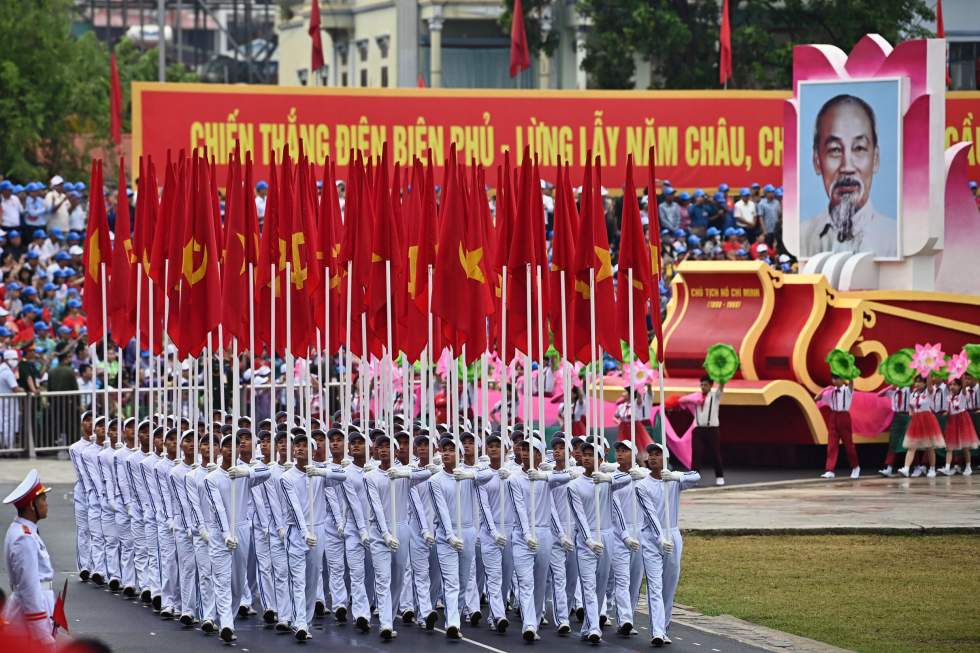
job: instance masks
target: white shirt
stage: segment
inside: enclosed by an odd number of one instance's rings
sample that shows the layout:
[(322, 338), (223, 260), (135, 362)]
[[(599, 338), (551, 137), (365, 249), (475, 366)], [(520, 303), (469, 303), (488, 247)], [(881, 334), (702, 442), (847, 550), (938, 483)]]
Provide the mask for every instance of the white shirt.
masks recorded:
[(69, 229), (78, 232), (83, 232), (86, 230), (87, 220), (87, 214), (82, 204), (80, 203), (70, 210), (69, 219)]
[(853, 398), (853, 391), (848, 385), (841, 385), (840, 387), (832, 388), (828, 388), (824, 393), (824, 397), (829, 407), (832, 412), (846, 412), (850, 411)]
[(755, 203), (751, 200), (744, 200), (740, 199), (735, 203), (734, 210), (734, 217), (739, 226), (750, 228), (756, 226), (756, 208)]
[(897, 256), (897, 229), (895, 220), (877, 213), (869, 200), (853, 217), (853, 239), (842, 242), (838, 242), (836, 229), (831, 225), (829, 213), (825, 211), (801, 224), (800, 256), (805, 258), (824, 252), (872, 252), (875, 257), (893, 258)]
[(722, 392), (720, 388), (712, 388), (703, 398), (703, 402), (695, 407), (695, 420), (698, 427), (719, 427), (719, 409)]
[(8, 599), (2, 615), (5, 620), (13, 624), (23, 625), (31, 637), (40, 642), (53, 643), (51, 614), (54, 606), (54, 595), (50, 585), (54, 577), (51, 561), (45, 546), (38, 533), (36, 523), (18, 517), (13, 520), (7, 532), (4, 545), (5, 560), (10, 579), (11, 594)]
[(267, 201), (267, 197), (264, 197), (256, 195), (255, 198), (255, 203), (257, 215), (258, 219), (262, 219), (265, 217)]
[(9, 364), (3, 362), (0, 366), (0, 394), (13, 394), (18, 386), (17, 378)]
[(18, 196), (11, 194), (9, 198), (4, 198), (0, 204), (2, 208), (2, 220), (0, 223), (4, 228), (19, 228), (20, 224), (20, 218), (23, 211), (23, 206)]
[(57, 228), (63, 230), (69, 229), (69, 201), (66, 195), (62, 192), (51, 190), (45, 195), (45, 203), (48, 208), (49, 212), (47, 224), (49, 228)]

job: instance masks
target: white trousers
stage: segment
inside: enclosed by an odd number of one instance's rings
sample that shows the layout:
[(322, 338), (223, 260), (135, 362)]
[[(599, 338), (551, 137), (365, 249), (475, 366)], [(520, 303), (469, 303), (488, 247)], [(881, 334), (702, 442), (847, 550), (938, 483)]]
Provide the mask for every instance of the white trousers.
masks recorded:
[(641, 534), (641, 551), (644, 574), (646, 578), (647, 602), (650, 624), (650, 636), (666, 634), (663, 586), (664, 557), (660, 548), (659, 539), (654, 537), (650, 529), (645, 529)]
[(198, 592), (198, 604), (195, 609), (195, 616), (202, 621), (216, 621), (216, 612), (213, 581), (213, 569), (210, 554), (209, 544), (197, 534), (193, 534), (193, 539), (196, 567), (196, 573)]
[(329, 592), (330, 598), (329, 604), (333, 610), (341, 606), (347, 607), (349, 597), (345, 578), (346, 574), (346, 563), (345, 538), (340, 537), (333, 524), (327, 522), (322, 525), (317, 536), (323, 544), (323, 551), (325, 562), (324, 568), (326, 579), (323, 589), (325, 593)]
[[(569, 622), (569, 612), (567, 598), (567, 564), (566, 557), (574, 557), (574, 552), (568, 553), (561, 546), (560, 539), (553, 537), (549, 561), (550, 573), (549, 577), (551, 589), (553, 623), (556, 628)], [(572, 582), (576, 581), (573, 577)]]
[(405, 572), (408, 565), (410, 532), (407, 520), (395, 524), (392, 533), (399, 541), (399, 548), (393, 552), (380, 537), (372, 537), (370, 546), (373, 566), (376, 603), (381, 628), (392, 628), (400, 601)]
[(534, 535), (538, 543), (537, 551), (531, 551), (520, 528), (515, 528), (513, 532), (513, 561), (518, 579), (518, 592), (523, 622), (523, 630), (531, 629), (536, 632), (543, 616), (548, 574), (550, 567), (553, 536), (550, 527), (539, 527), (534, 529)]
[(146, 545), (147, 556), (146, 560), (147, 572), (147, 578), (143, 589), (148, 589), (153, 597), (161, 596), (162, 588), (158, 526), (155, 517), (151, 517), (143, 522), (144, 530), (144, 538)]
[(110, 509), (104, 507), (100, 514), (102, 533), (105, 539), (105, 560), (106, 570), (108, 574), (106, 580), (116, 579), (121, 581), (120, 550), (119, 532), (116, 523), (115, 513)]
[(410, 564), (412, 575), (412, 583), (414, 607), (420, 621), (433, 610), (433, 606), (437, 600), (442, 583), (442, 577), (437, 545), (430, 547), (425, 543), (423, 535), (413, 527), (410, 538)]
[(215, 607), (219, 628), (227, 628), (234, 629), (234, 618), (240, 603), (246, 575), (247, 544), (239, 541), (239, 546), (233, 551), (228, 549), (220, 529), (211, 529), (209, 533), (210, 538), (209, 551), (211, 559)]
[(674, 549), (671, 555), (664, 558), (663, 577), (663, 598), (665, 614), (665, 630), (669, 630), (672, 614), (673, 602), (680, 576), (683, 545), (683, 540), (679, 529), (674, 527), (671, 531), (671, 537), (674, 544)]
[(253, 526), (252, 531), (252, 550), (256, 566), (256, 572), (257, 594), (263, 610), (276, 610), (276, 604), (275, 586), (272, 569), (272, 562), (270, 546), (270, 537), (274, 537), (269, 532)]
[(461, 537), (463, 541), (463, 551), (457, 551), (450, 545), (449, 541), (441, 536), (437, 538), (436, 546), (443, 583), (443, 600), (445, 607), (445, 623), (447, 627), (451, 626), (460, 627), (460, 614), (464, 607), (465, 595), (465, 588), (463, 584), (470, 576), (470, 572), (474, 561), (476, 536), (473, 527), (461, 529)]
[(186, 614), (195, 615), (198, 611), (199, 604), (196, 554), (192, 535), (185, 529), (177, 528), (174, 534), (179, 583), (179, 603), (178, 607), (180, 614)]
[(148, 556), (145, 523), (142, 518), (131, 519), (130, 526), (130, 534), (133, 544), (133, 564), (135, 579), (135, 584), (128, 584), (138, 590), (149, 589), (151, 584), (149, 578)]
[(610, 558), (614, 537), (611, 530), (605, 530), (598, 534), (599, 539), (604, 545), (603, 553), (598, 556), (587, 546), (586, 540), (580, 532), (576, 537), (576, 545), (578, 556), (578, 567), (585, 617), (581, 631), (583, 637), (592, 633), (602, 634), (599, 622), (599, 611), (604, 598), (610, 572), (611, 564)]
[[(361, 542), (359, 534), (345, 531), (345, 549), (348, 575), (350, 584), (349, 591), (352, 603), (351, 611), (354, 619), (362, 617), (370, 621), (371, 613), (367, 589), (367, 549)], [(353, 531), (353, 524), (349, 524), (347, 530)], [(373, 593), (373, 583), (371, 588)]]
[(634, 624), (634, 612), (643, 574), (643, 565), (641, 552), (632, 552), (619, 537), (615, 537), (613, 554), (611, 559), (612, 573), (614, 584), (612, 596), (619, 626), (625, 623)]
[(279, 537), (278, 532), (270, 533), (269, 541), (271, 560), (271, 567), (276, 609), (278, 621), (284, 623), (291, 623), (293, 619), (293, 598), (290, 581), (289, 564), (285, 542)]
[(80, 492), (76, 489), (73, 495), (73, 511), (76, 528), (76, 564), (78, 571), (93, 571), (90, 547), (89, 513), (87, 503), (87, 497), (84, 491)]
[(165, 522), (156, 521), (161, 583), (160, 594), (163, 608), (174, 607), (178, 606), (179, 575), (174, 534)]
[(513, 544), (510, 540), (508, 532), (508, 542), (503, 548), (499, 547), (487, 530), (481, 529), (479, 535), (481, 557), (486, 579), (486, 591), (491, 620), (496, 621), (506, 616), (505, 608), (511, 589), (511, 582), (515, 566)]

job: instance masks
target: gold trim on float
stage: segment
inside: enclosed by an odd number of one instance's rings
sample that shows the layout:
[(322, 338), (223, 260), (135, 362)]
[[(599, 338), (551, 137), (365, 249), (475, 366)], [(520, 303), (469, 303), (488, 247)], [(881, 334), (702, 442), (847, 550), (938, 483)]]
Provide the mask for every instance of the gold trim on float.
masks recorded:
[(873, 313), (878, 312), (913, 321), (925, 323), (956, 331), (967, 333), (974, 335), (980, 335), (980, 325), (978, 325), (942, 317), (923, 312), (898, 307), (873, 301), (864, 301), (865, 306)]
[(816, 274), (808, 275), (784, 275), (784, 283), (794, 285), (811, 285), (813, 290), (813, 300), (810, 313), (795, 341), (791, 361), (792, 368), (798, 380), (809, 391), (816, 394), (821, 388), (809, 373), (807, 362), (807, 356), (812, 339), (826, 314), (828, 281), (823, 274)]
[[(688, 282), (676, 276), (672, 283), (673, 290), (671, 299), (668, 305), (668, 312), (665, 320), (670, 324), (664, 335), (664, 357), (666, 362), (668, 354), (668, 348), (671, 337), (678, 326), (683, 320), (686, 314), (689, 302), (689, 292), (690, 286)], [(677, 287), (683, 281), (684, 290), (682, 299), (678, 299)], [(680, 312), (676, 319), (671, 322), (671, 318), (677, 310), (677, 302), (682, 302), (680, 305)], [(673, 306), (674, 310), (670, 310)]]
[(855, 390), (865, 392), (872, 392), (884, 384), (884, 376), (878, 371), (882, 362), (888, 355), (887, 348), (879, 341), (875, 340), (859, 341), (855, 346), (855, 354), (862, 357), (870, 355), (876, 355), (877, 359), (873, 373), (868, 377), (860, 377), (855, 380), (854, 386)]
[(980, 306), (980, 295), (972, 295), (926, 291), (884, 290), (866, 290), (862, 291), (847, 291), (845, 295), (868, 301), (933, 301), (949, 303), (968, 304)]

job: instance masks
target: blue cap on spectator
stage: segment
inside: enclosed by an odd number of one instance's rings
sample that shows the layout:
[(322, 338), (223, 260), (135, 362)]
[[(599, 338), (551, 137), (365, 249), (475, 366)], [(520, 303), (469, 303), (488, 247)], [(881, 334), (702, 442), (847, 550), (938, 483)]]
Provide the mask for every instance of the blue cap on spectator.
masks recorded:
[(17, 184), (13, 186), (13, 192), (16, 193), (21, 193), (25, 191), (26, 189), (23, 185)]
[(665, 228), (661, 230), (661, 235), (664, 236), (664, 235), (668, 235), (671, 233), (669, 229), (667, 229)]
[(727, 192), (730, 188), (729, 184), (723, 183), (719, 185), (718, 190), (718, 191), (723, 193)]
[(0, 327), (0, 337), (10, 337), (13, 335), (12, 333), (8, 328), (4, 327)]
[(37, 308), (34, 304), (28, 303), (23, 306), (21, 312), (22, 314), (27, 313), (35, 313), (39, 312)]
[(673, 233), (674, 237), (679, 238), (684, 238), (686, 234), (686, 232), (682, 229), (678, 228)]
[(697, 256), (702, 256), (704, 252), (700, 249), (696, 248), (691, 251), (692, 255)]
[(63, 325), (58, 327), (57, 332), (58, 335), (61, 336), (69, 335), (71, 332), (71, 328)]
[(87, 334), (88, 332), (87, 327), (83, 326), (79, 328), (79, 333), (80, 335)]
[(39, 253), (35, 250), (29, 250), (26, 254), (26, 258), (30, 260), (35, 260), (39, 258)]
[(39, 320), (34, 323), (34, 327), (35, 331), (41, 331), (46, 330), (48, 329), (48, 325), (43, 321)]
[(744, 228), (739, 227), (735, 229), (735, 234), (740, 237), (745, 236), (746, 232)]
[(14, 186), (10, 181), (5, 179), (6, 180), (0, 181), (0, 191), (13, 191)]
[(256, 185), (256, 190), (264, 190), (268, 189), (269, 185), (268, 184), (265, 180), (260, 180)]
[(77, 191), (71, 191), (66, 194), (70, 197), (75, 198), (81, 199), (82, 195)]
[[(969, 186), (972, 190), (976, 190), (978, 187), (978, 182), (974, 180), (970, 180), (969, 182)], [(4, 188), (0, 187), (0, 190), (4, 190), (2, 189)], [(0, 186), (2, 186), (2, 184), (0, 184)]]
[(664, 185), (663, 193), (666, 197), (667, 196), (673, 195), (675, 191), (672, 187)]
[(677, 198), (681, 201), (686, 201), (690, 200), (690, 196), (686, 191), (682, 191)]
[(11, 239), (20, 237), (21, 235), (19, 231), (15, 229), (11, 230), (7, 233), (7, 237)]
[(783, 192), (782, 188), (776, 188), (774, 192), (776, 198), (782, 198), (783, 196)]
[(715, 193), (713, 197), (714, 201), (719, 202), (724, 202), (725, 198), (725, 194), (719, 191)]
[(54, 283), (50, 282), (46, 282), (43, 287), (43, 291), (46, 292), (52, 291), (57, 289), (57, 287)]
[(51, 228), (48, 234), (52, 237), (60, 240), (64, 237), (64, 233), (61, 229), (55, 228)]
[(754, 189), (758, 189), (760, 188), (760, 184), (757, 182), (753, 182), (751, 185), (751, 187), (754, 191)]
[(736, 229), (732, 227), (729, 227), (724, 230), (724, 235), (726, 238), (737, 235), (736, 233)]
[(745, 249), (740, 249), (735, 253), (739, 256), (743, 256), (742, 257), (746, 256), (747, 253)]
[(68, 234), (67, 239), (70, 242), (80, 241), (81, 237), (78, 233), (74, 231), (70, 231)]
[(63, 184), (63, 188), (66, 193), (75, 190), (75, 186), (74, 183), (70, 182), (66, 182)]
[(74, 276), (76, 273), (74, 269), (70, 267), (65, 267), (67, 268), (64, 268), (63, 272), (65, 276)]
[(719, 236), (720, 232), (717, 228), (712, 226), (713, 227), (708, 227), (706, 231), (706, 234), (709, 238)]
[(8, 292), (13, 291), (17, 291), (21, 290), (21, 285), (16, 281), (7, 283), (5, 287)]
[(748, 188), (743, 187), (740, 191), (740, 196), (746, 196), (750, 195), (750, 192)]
[(79, 290), (76, 288), (69, 288), (67, 292), (68, 297), (72, 297), (76, 298), (79, 297)]
[(700, 244), (700, 239), (696, 234), (691, 234), (687, 239), (688, 245), (695, 246)]
[(771, 192), (775, 192), (775, 188), (772, 184), (767, 184), (763, 189), (764, 192), (767, 193)]
[(43, 279), (47, 279), (48, 275), (46, 270), (42, 268), (39, 268), (36, 274), (38, 278)]
[(87, 187), (85, 183), (81, 181), (75, 183), (75, 189), (80, 192), (86, 191)]
[(37, 294), (37, 293), (36, 289), (32, 286), (25, 286), (23, 289), (23, 295), (26, 296), (33, 296)]
[(59, 269), (54, 272), (52, 276), (55, 280), (62, 279), (65, 275), (64, 271)]
[(66, 304), (69, 309), (77, 309), (81, 308), (81, 302), (75, 299), (69, 299)]
[(693, 193), (693, 197), (696, 198), (700, 197), (704, 195), (704, 191), (700, 188), (697, 188)]
[(28, 192), (32, 192), (36, 190), (35, 182), (31, 181), (33, 182), (28, 182), (28, 184), (26, 184), (25, 189)]

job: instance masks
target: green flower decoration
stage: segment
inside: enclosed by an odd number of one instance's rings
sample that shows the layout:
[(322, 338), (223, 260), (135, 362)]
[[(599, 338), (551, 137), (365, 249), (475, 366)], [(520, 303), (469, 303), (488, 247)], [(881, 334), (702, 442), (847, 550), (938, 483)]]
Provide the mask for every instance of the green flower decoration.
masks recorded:
[(980, 344), (967, 344), (964, 348), (969, 361), (969, 365), (967, 369), (967, 373), (974, 377), (980, 377)]
[(897, 387), (902, 388), (911, 386), (915, 378), (917, 373), (911, 366), (912, 357), (914, 350), (906, 348), (898, 351), (892, 354), (882, 361), (879, 370), (884, 377), (886, 382), (891, 385)]
[(707, 373), (715, 382), (722, 383), (727, 383), (734, 375), (739, 368), (740, 363), (738, 355), (734, 348), (730, 345), (721, 343), (717, 343), (709, 348), (703, 366)]
[(826, 358), (826, 362), (829, 364), (831, 374), (845, 380), (852, 380), (860, 376), (860, 371), (854, 364), (855, 359), (853, 355), (839, 348), (831, 351)]

